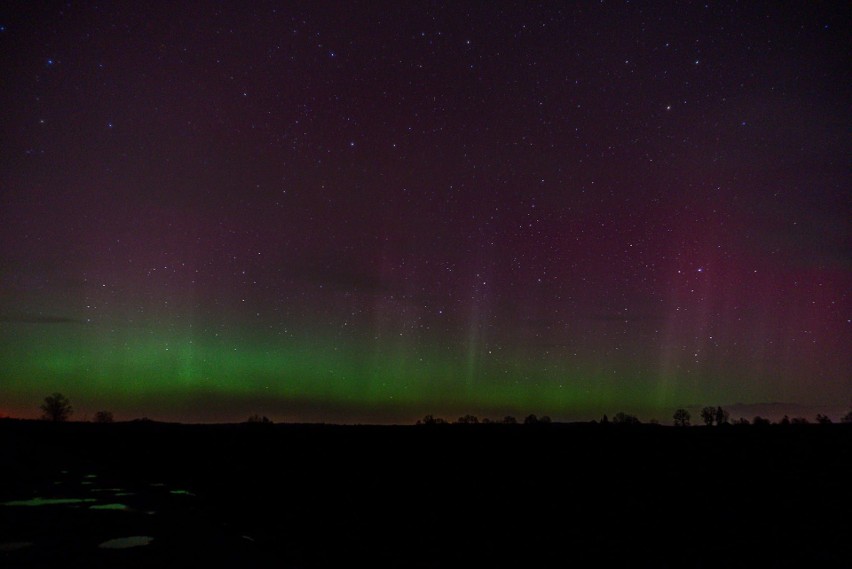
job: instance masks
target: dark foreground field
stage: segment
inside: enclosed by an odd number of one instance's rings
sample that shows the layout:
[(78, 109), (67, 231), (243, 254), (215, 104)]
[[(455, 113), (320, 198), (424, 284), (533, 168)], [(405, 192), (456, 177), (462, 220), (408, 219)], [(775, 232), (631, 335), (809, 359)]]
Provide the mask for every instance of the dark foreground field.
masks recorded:
[(0, 562), (3, 567), (219, 567), (580, 567), (622, 564), (638, 567), (849, 567), (852, 542), (850, 531), (852, 432), (851, 425), (820, 425), (676, 429), (650, 425), (623, 427), (576, 424), (543, 426), (469, 425), (414, 427), (350, 427), (277, 425), (57, 424), (5, 420), (0, 423)]

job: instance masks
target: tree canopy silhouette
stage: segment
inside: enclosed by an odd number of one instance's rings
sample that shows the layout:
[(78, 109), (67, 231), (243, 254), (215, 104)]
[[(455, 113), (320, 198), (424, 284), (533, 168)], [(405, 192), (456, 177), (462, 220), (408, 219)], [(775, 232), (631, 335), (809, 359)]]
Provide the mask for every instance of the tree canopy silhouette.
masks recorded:
[(422, 419), (417, 421), (416, 425), (427, 425), (446, 424), (447, 421), (445, 419), (438, 417), (434, 417), (433, 415), (429, 414)]
[(106, 424), (107, 423), (113, 423), (114, 421), (113, 413), (109, 411), (99, 411), (95, 413), (93, 421), (96, 423)]
[(690, 426), (690, 422), (691, 416), (687, 410), (681, 408), (676, 410), (673, 416), (674, 425), (677, 426), (686, 427)]
[(254, 415), (249, 416), (246, 422), (250, 424), (272, 425), (273, 421), (266, 416), (261, 416), (257, 414), (252, 414)]
[(706, 426), (712, 426), (716, 418), (716, 409), (712, 407), (705, 407), (701, 409), (700, 415)]
[(45, 397), (44, 401), (40, 407), (43, 413), (43, 419), (55, 422), (60, 422), (67, 421), (73, 412), (73, 408), (69, 399), (62, 394), (57, 392), (49, 396)]
[(625, 412), (618, 412), (613, 418), (613, 423), (618, 424), (634, 425), (642, 423), (636, 416), (624, 413)]
[(478, 424), (479, 420), (476, 416), (469, 414), (458, 418), (457, 423), (462, 424)]

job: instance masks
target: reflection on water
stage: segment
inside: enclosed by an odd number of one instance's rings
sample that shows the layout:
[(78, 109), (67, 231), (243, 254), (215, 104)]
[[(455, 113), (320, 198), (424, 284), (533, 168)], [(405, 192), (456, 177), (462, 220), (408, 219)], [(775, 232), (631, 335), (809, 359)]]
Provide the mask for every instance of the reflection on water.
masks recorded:
[[(4, 507), (43, 507), (41, 513), (33, 512), (34, 520), (43, 520), (48, 527), (58, 514), (56, 508), (65, 508), (68, 516), (72, 516), (72, 524), (80, 523), (80, 532), (86, 528), (101, 528), (110, 520), (117, 522), (121, 519), (134, 520), (134, 524), (142, 524), (138, 529), (129, 531), (148, 532), (148, 520), (159, 513), (154, 505), (160, 504), (171, 510), (185, 508), (193, 502), (186, 497), (195, 497), (196, 493), (184, 488), (172, 489), (172, 485), (161, 482), (134, 484), (108, 480), (95, 474), (69, 474), (65, 472), (65, 476), (58, 476), (44, 496), (20, 496), (14, 500), (0, 501), (0, 512)], [(151, 544), (155, 537), (145, 535), (134, 535), (105, 540), (96, 547), (102, 550), (119, 550), (142, 547)], [(43, 542), (11, 541), (12, 536), (0, 535), (0, 569), (6, 556), (17, 555), (16, 551), (32, 547), (36, 549)], [(15, 515), (13, 509), (6, 515), (23, 516), (23, 511)], [(100, 512), (125, 512), (125, 514), (98, 513)], [(24, 540), (32, 536), (22, 535), (17, 537)], [(244, 540), (252, 541), (247, 535)]]
[(153, 538), (149, 536), (131, 536), (129, 537), (123, 537), (109, 540), (100, 544), (98, 547), (105, 549), (123, 549), (149, 545), (153, 540)]
[(15, 551), (29, 547), (33, 545), (32, 542), (7, 542), (3, 543), (0, 543), (0, 552), (6, 553)]
[(96, 500), (92, 498), (85, 498), (81, 499), (71, 498), (45, 498), (37, 497), (27, 500), (17, 500), (5, 502), (0, 505), (11, 506), (38, 506), (61, 505), (76, 504), (96, 502)]
[(88, 508), (91, 510), (114, 510), (129, 511), (130, 509), (127, 505), (118, 503), (113, 503), (109, 504), (101, 504), (93, 505)]

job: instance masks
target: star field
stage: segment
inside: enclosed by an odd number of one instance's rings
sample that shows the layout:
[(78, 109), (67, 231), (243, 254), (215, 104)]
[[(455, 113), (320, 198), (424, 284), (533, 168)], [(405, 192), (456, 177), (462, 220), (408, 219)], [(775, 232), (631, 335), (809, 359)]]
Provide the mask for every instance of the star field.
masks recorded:
[(0, 11), (3, 138), (0, 177), (0, 412), (27, 416), (49, 392), (62, 391), (82, 410), (115, 409), (116, 416), (231, 421), (258, 411), (281, 420), (406, 422), (423, 415), (541, 413), (577, 420), (623, 409), (666, 420), (677, 405), (777, 402), (817, 406), (852, 403), (849, 214), (850, 210), (848, 16), (840, 7), (732, 2), (645, 6), (629, 3), (470, 5), (327, 2), (299, 5), (176, 3), (161, 6), (78, 3), (7, 7)]

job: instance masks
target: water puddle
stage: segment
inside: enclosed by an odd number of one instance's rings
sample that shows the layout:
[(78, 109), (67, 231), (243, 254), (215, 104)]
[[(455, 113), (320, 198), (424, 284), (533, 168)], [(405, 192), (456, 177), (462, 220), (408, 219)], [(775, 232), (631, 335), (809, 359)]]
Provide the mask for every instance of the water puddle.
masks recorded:
[(40, 506), (63, 505), (79, 504), (95, 502), (97, 501), (92, 498), (75, 499), (71, 498), (45, 498), (38, 497), (27, 500), (17, 500), (0, 503), (0, 505), (9, 506), (16, 506), (35, 507)]
[(7, 553), (24, 549), (33, 545), (32, 542), (6, 542), (4, 543), (0, 543), (0, 552)]
[(153, 538), (149, 536), (131, 536), (129, 537), (117, 538), (109, 540), (98, 545), (98, 547), (104, 549), (124, 549), (149, 545), (153, 540)]
[(118, 503), (114, 503), (112, 504), (100, 504), (94, 505), (89, 507), (90, 510), (102, 510), (125, 511), (129, 511), (130, 509), (127, 505)]

